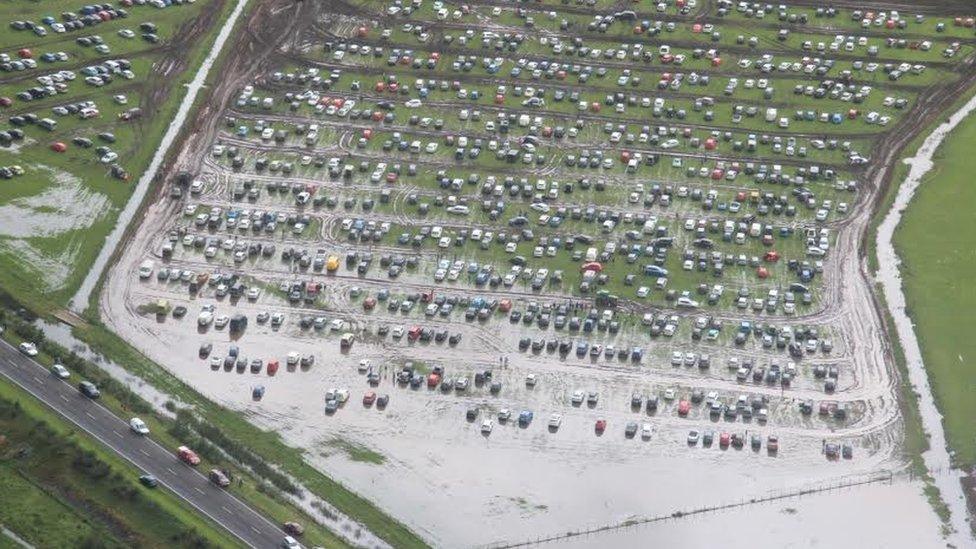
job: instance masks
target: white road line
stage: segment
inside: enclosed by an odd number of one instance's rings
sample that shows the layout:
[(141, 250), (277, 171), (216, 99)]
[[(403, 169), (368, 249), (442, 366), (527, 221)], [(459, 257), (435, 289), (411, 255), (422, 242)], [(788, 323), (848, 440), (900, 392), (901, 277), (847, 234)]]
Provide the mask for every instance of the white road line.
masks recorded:
[(14, 367), (18, 367), (17, 363), (11, 359), (7, 358), (9, 359), (6, 359), (9, 364)]
[(170, 468), (166, 468), (167, 472), (175, 476), (176, 474), (177, 473)]
[(222, 509), (229, 514), (234, 514), (225, 506), (221, 506)]
[(195, 490), (201, 494), (205, 494), (204, 493), (199, 487), (194, 487)]
[(252, 525), (250, 525), (251, 530), (257, 534), (260, 534), (260, 531)]
[(68, 398), (64, 395), (59, 395), (60, 398), (66, 402), (68, 402)]
[(90, 419), (94, 420), (96, 419), (91, 413), (86, 411), (85, 413)]
[(147, 457), (151, 455), (145, 450), (143, 449), (140, 449), (140, 452), (144, 454)]
[(117, 431), (113, 430), (113, 434), (114, 434), (120, 438), (124, 438), (122, 437), (124, 436)]
[(36, 376), (32, 376), (35, 381), (40, 384), (41, 383), (42, 383), (41, 379)]

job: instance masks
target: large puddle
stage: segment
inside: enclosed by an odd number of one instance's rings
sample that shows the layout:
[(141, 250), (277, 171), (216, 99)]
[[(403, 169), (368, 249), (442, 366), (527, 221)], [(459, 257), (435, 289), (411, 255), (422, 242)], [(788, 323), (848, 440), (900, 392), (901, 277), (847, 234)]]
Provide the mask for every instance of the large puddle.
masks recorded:
[(90, 227), (112, 209), (108, 197), (89, 188), (77, 177), (67, 172), (42, 165), (35, 165), (36, 169), (43, 173), (44, 187), (40, 192), (27, 196), (15, 198), (0, 206), (0, 251), (15, 257), (20, 265), (31, 271), (45, 290), (57, 290), (63, 287), (70, 275), (81, 246), (80, 238), (72, 239), (71, 244), (57, 254), (44, 249), (34, 239), (50, 239), (67, 236), (72, 232)]
[(973, 541), (967, 520), (968, 512), (961, 482), (962, 472), (952, 467), (942, 422), (942, 415), (936, 406), (913, 325), (905, 311), (906, 306), (899, 269), (901, 262), (896, 253), (892, 240), (904, 210), (909, 204), (926, 173), (934, 166), (932, 158), (942, 141), (976, 106), (975, 96), (944, 123), (939, 126), (926, 138), (915, 157), (905, 160), (911, 167), (907, 177), (900, 187), (894, 203), (878, 229), (877, 248), (879, 267), (877, 278), (883, 286), (889, 312), (892, 316), (905, 355), (911, 383), (919, 396), (918, 401), (923, 425), (929, 439), (930, 449), (923, 454), (924, 461), (951, 512), (951, 525), (955, 531), (946, 540), (958, 546), (973, 546)]

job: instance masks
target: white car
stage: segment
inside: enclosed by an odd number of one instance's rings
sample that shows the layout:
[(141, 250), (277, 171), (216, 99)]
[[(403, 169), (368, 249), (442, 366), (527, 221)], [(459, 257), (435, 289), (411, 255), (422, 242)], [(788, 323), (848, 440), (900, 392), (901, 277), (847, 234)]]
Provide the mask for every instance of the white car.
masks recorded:
[(363, 359), (359, 361), (358, 370), (360, 373), (364, 373), (368, 371), (371, 367), (371, 361), (368, 359)]
[(130, 427), (132, 431), (140, 435), (144, 435), (144, 436), (149, 434), (149, 430), (147, 426), (144, 421), (137, 417), (131, 419), (129, 423)]
[(56, 363), (51, 368), (52, 374), (62, 380), (70, 378), (70, 372), (62, 364)]
[(643, 423), (641, 430), (641, 437), (645, 440), (649, 439), (652, 434), (652, 429), (650, 423)]
[(584, 399), (584, 392), (581, 390), (576, 390), (572, 396), (572, 403), (576, 405), (581, 404)]
[(229, 317), (226, 315), (218, 315), (214, 320), (214, 324), (215, 328), (220, 329), (225, 327), (229, 322)]
[(38, 351), (36, 345), (30, 342), (22, 342), (18, 347), (21, 352), (26, 355), (30, 357), (34, 357), (38, 355)]
[(525, 382), (527, 387), (534, 387), (537, 381), (537, 377), (536, 374), (530, 373), (531, 374), (527, 374)]
[(213, 322), (213, 313), (209, 311), (202, 311), (198, 317), (198, 325), (202, 327), (207, 326)]
[(555, 430), (559, 428), (561, 424), (562, 419), (562, 415), (558, 413), (553, 413), (550, 417), (549, 422), (548, 420), (548, 425), (550, 429)]
[(493, 428), (493, 422), (489, 419), (485, 419), (481, 426), (481, 432), (484, 434), (490, 434)]

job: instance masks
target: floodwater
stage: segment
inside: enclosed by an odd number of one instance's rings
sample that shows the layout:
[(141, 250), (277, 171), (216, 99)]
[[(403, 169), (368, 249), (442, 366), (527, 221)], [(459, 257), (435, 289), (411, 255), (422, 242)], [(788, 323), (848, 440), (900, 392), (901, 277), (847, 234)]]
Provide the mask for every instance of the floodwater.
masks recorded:
[(46, 338), (72, 351), (81, 357), (95, 364), (101, 369), (118, 381), (124, 384), (131, 390), (152, 405), (156, 412), (168, 417), (174, 417), (174, 414), (165, 408), (165, 402), (171, 401), (178, 406), (182, 405), (176, 398), (166, 394), (156, 388), (112, 361), (96, 353), (86, 344), (74, 337), (69, 326), (61, 323), (50, 323), (39, 320), (34, 325), (43, 331)]
[[(583, 364), (559, 363), (512, 353), (497, 338), (498, 326), (484, 328), (458, 323), (465, 336), (459, 350), (429, 346), (398, 348), (386, 342), (359, 341), (350, 355), (339, 354), (337, 334), (298, 331), (291, 323), (278, 331), (255, 323), (237, 340), (214, 328), (199, 333), (192, 319), (159, 321), (136, 314), (131, 306), (148, 287), (130, 276), (113, 280), (124, 285), (106, 304), (105, 318), (148, 355), (218, 403), (242, 412), (257, 425), (278, 431), (287, 443), (307, 449), (307, 459), (315, 466), (374, 502), (436, 545), (449, 547), (516, 543), (569, 530), (587, 528), (836, 483), (840, 479), (863, 479), (890, 468), (897, 475), (903, 464), (895, 440), (901, 427), (882, 400), (872, 404), (871, 413), (886, 417), (887, 428), (879, 432), (871, 425), (878, 417), (833, 431), (799, 420), (795, 411), (771, 418), (769, 425), (713, 422), (697, 408), (685, 420), (665, 405), (655, 417), (629, 410), (630, 393), (651, 383), (646, 374), (636, 371), (611, 374)], [(485, 368), (485, 350), (478, 337), (511, 355), (509, 369), (495, 369), (493, 379), (503, 382), (502, 394), (491, 396), (485, 388), (471, 387), (466, 394), (398, 386), (389, 379), (398, 357), (425, 359), (447, 365), (449, 377)], [(921, 483), (912, 483), (897, 501), (872, 496), (860, 488), (832, 494), (853, 508), (872, 505), (891, 517), (925, 515), (913, 522), (926, 540), (917, 547), (937, 546), (939, 522), (921, 494)], [(779, 455), (743, 450), (689, 447), (684, 439), (691, 428), (780, 435)], [(222, 356), (233, 341), (248, 358), (278, 358), (283, 365), (276, 375), (215, 369), (195, 355), (202, 341), (214, 341), (214, 356)], [(359, 399), (368, 388), (356, 364), (363, 358), (388, 366), (375, 392), (392, 396), (386, 410), (363, 406)], [(534, 410), (535, 418), (528, 428), (497, 422), (489, 437), (480, 433), (481, 420), (495, 416), (500, 408)], [(823, 436), (855, 445), (854, 460), (827, 461), (820, 451)], [(386, 460), (379, 465), (353, 460), (335, 443), (336, 439), (379, 452)], [(334, 416), (324, 414), (324, 393), (332, 387), (350, 389), (350, 399)], [(595, 408), (571, 406), (567, 396), (578, 388), (598, 390), (601, 400)], [(307, 370), (284, 368), (284, 354), (290, 351), (317, 354), (316, 364)], [(630, 420), (652, 424), (650, 440), (623, 438), (622, 426)], [(563, 413), (563, 425), (553, 434), (545, 426), (550, 412)], [(592, 429), (597, 416), (608, 420), (608, 431), (598, 438)], [(817, 539), (818, 531), (793, 520), (805, 539)], [(252, 318), (259, 305), (241, 302), (235, 308)], [(260, 402), (251, 400), (251, 388), (261, 384), (268, 390)], [(465, 411), (472, 405), (479, 407), (478, 421), (465, 421)], [(523, 380), (529, 371), (538, 375), (536, 388), (527, 388)], [(806, 510), (806, 498), (790, 505)], [(260, 302), (266, 306), (274, 301), (266, 295)], [(211, 299), (201, 297), (191, 310)], [(838, 521), (850, 510), (837, 512)]]
[(892, 316), (905, 356), (912, 385), (918, 395), (919, 407), (924, 428), (929, 438), (930, 448), (923, 456), (926, 466), (932, 474), (944, 500), (951, 510), (951, 524), (955, 531), (947, 540), (958, 546), (976, 546), (968, 522), (968, 512), (961, 482), (962, 472), (952, 467), (942, 422), (942, 415), (935, 403), (912, 322), (905, 312), (906, 306), (899, 269), (901, 263), (892, 241), (894, 233), (901, 219), (903, 210), (909, 205), (924, 176), (934, 165), (932, 159), (939, 145), (952, 129), (976, 108), (975, 96), (944, 123), (940, 125), (926, 138), (915, 157), (905, 160), (911, 167), (907, 177), (900, 187), (894, 203), (878, 229), (877, 248), (879, 267), (877, 278), (883, 286), (889, 311)]
[(96, 259), (69, 305), (74, 312), (81, 313), (87, 307), (89, 299), (108, 261), (113, 254), (149, 189), (172, 144), (178, 135), (199, 91), (204, 85), (209, 72), (222, 49), (239, 17), (243, 12), (248, 0), (238, 0), (237, 5), (221, 29), (210, 51), (191, 82), (187, 86), (187, 90), (174, 119), (169, 126), (147, 169), (140, 178), (133, 194), (120, 214), (115, 226), (107, 238)]
[(945, 547), (945, 542), (938, 536), (939, 522), (919, 495), (920, 484), (896, 481), (891, 484), (875, 484), (758, 504), (706, 514), (536, 545), (541, 548), (580, 549), (594, 547), (697, 547), (720, 546), (724, 549), (754, 549), (761, 547), (800, 548), (850, 547), (875, 548), (909, 548), (920, 549)]

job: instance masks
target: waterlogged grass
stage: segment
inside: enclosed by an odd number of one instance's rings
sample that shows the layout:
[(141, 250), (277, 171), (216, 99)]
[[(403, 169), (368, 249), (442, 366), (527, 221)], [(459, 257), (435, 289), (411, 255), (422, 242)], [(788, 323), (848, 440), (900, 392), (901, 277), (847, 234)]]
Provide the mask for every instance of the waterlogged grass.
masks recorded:
[[(342, 438), (337, 437), (329, 440), (324, 446), (327, 448), (340, 451), (346, 455), (351, 461), (380, 465), (386, 462), (386, 457), (381, 454), (363, 446)], [(323, 452), (328, 454), (329, 452)]]

